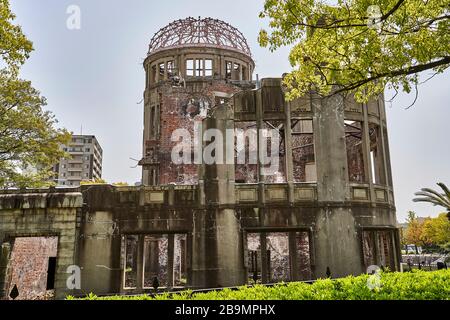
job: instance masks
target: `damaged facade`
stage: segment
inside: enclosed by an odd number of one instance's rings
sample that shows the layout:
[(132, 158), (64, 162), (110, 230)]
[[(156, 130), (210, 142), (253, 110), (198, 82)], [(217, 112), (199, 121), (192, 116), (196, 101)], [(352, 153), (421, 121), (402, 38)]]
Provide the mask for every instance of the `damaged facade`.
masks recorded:
[[(369, 266), (377, 265), (399, 270), (400, 252), (391, 174), (384, 97), (362, 104), (357, 103), (350, 97), (335, 96), (324, 98), (313, 93), (291, 102), (285, 101), (281, 79), (252, 80), (255, 64), (245, 39), (239, 31), (221, 20), (188, 18), (174, 22), (156, 34), (151, 43), (149, 55), (144, 63), (146, 74), (142, 168), (144, 187), (85, 186), (75, 189), (28, 190), (22, 192), (6, 191), (0, 193), (0, 297), (7, 297), (17, 281), (17, 257), (23, 255), (18, 244), (24, 238), (57, 238), (56, 252), (41, 250), (40, 257), (50, 260), (40, 268), (51, 274), (50, 266), (56, 257), (53, 285), (57, 299), (72, 295), (97, 294), (134, 294), (152, 291), (155, 286), (165, 290), (226, 287), (246, 284), (309, 280), (328, 276), (337, 277), (365, 273)], [(256, 155), (258, 164), (173, 164), (170, 156), (176, 143), (171, 139), (173, 131), (182, 128), (194, 133), (195, 124), (201, 124), (202, 130), (217, 129), (223, 132), (230, 129), (274, 129), (280, 134), (279, 169), (274, 175), (264, 175), (259, 143), (253, 144), (246, 140), (247, 156)], [(81, 267), (81, 289), (68, 289), (66, 269), (72, 265)], [(19, 292), (32, 292), (30, 285), (18, 283)]]

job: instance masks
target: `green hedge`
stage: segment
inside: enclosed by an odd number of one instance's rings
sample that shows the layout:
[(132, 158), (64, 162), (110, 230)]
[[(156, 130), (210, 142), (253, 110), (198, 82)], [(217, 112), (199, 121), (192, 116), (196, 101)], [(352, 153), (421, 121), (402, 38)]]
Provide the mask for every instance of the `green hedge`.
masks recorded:
[(334, 280), (327, 279), (318, 281), (313, 284), (297, 283), (280, 284), (273, 287), (267, 287), (259, 285), (254, 287), (243, 287), (238, 290), (225, 289), (221, 291), (195, 294), (189, 291), (176, 294), (162, 294), (153, 298), (147, 295), (128, 297), (115, 296), (99, 298), (92, 294), (84, 299), (89, 300), (450, 300), (450, 270), (442, 270), (433, 272), (417, 271), (402, 273), (381, 273), (379, 279), (365, 275)]

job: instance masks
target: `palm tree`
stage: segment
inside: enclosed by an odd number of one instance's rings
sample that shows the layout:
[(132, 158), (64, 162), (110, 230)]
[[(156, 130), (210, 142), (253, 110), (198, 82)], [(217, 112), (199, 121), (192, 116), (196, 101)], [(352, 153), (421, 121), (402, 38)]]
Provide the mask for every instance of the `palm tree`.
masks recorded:
[(413, 199), (414, 202), (426, 202), (431, 203), (435, 206), (441, 206), (445, 208), (448, 212), (447, 216), (450, 221), (450, 191), (448, 187), (443, 183), (436, 184), (442, 189), (444, 193), (440, 193), (434, 190), (427, 188), (422, 189), (420, 192), (414, 193), (418, 198)]

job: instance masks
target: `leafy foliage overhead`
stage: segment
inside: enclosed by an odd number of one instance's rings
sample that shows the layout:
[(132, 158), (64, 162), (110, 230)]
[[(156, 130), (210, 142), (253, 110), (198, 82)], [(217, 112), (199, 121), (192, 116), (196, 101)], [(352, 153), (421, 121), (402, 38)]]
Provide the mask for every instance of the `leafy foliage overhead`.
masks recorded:
[(32, 42), (28, 40), (22, 31), (21, 27), (12, 23), (16, 16), (10, 11), (9, 0), (0, 0), (0, 56), (3, 61), (8, 67), (10, 71), (17, 72), (19, 67), (28, 59), (30, 53), (33, 49)]
[(335, 5), (329, 5), (330, 1), (310, 0), (266, 0), (264, 8), (259, 17), (270, 19), (270, 30), (261, 30), (259, 38), (260, 45), (275, 50), (282, 46), (293, 46), (290, 56), (290, 62), (294, 69), (285, 79), (290, 99), (296, 98), (312, 90), (317, 90), (319, 94), (328, 95), (334, 89), (339, 93), (354, 93), (358, 101), (363, 102), (382, 93), (386, 87), (409, 92), (420, 83), (419, 73), (428, 70), (433, 75), (443, 72), (450, 65), (450, 4), (448, 0), (337, 0)]

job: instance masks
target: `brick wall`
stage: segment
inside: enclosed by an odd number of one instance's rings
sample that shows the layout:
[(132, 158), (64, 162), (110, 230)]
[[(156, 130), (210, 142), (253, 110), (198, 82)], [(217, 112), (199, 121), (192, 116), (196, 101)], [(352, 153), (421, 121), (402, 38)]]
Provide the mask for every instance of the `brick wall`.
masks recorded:
[(198, 183), (198, 165), (190, 164), (178, 165), (173, 163), (171, 157), (172, 150), (179, 143), (171, 141), (172, 133), (178, 129), (185, 129), (189, 131), (192, 139), (194, 138), (194, 125), (196, 121), (201, 121), (205, 118), (206, 114), (215, 104), (215, 97), (214, 92), (219, 92), (227, 94), (232, 94), (240, 91), (240, 88), (224, 81), (213, 81), (209, 82), (188, 84), (186, 88), (181, 88), (173, 87), (167, 84), (161, 86), (155, 89), (160, 95), (160, 136), (155, 140), (146, 141), (144, 145), (154, 147), (156, 150), (154, 157), (154, 162), (158, 164), (159, 179), (158, 180), (160, 185), (175, 183), (182, 185), (190, 185)]
[(57, 245), (58, 239), (55, 237), (34, 237), (30, 238), (16, 238), (14, 244), (11, 255), (10, 264), (8, 295), (16, 284), (19, 292), (18, 300), (29, 300), (44, 299), (47, 294), (47, 279), (48, 261), (49, 257), (57, 257)]

